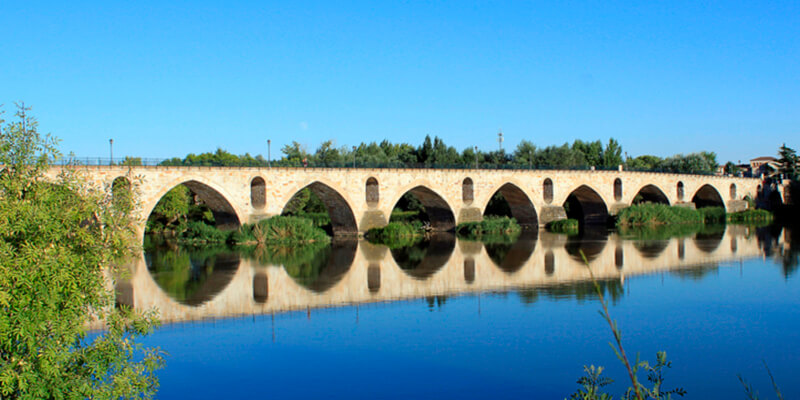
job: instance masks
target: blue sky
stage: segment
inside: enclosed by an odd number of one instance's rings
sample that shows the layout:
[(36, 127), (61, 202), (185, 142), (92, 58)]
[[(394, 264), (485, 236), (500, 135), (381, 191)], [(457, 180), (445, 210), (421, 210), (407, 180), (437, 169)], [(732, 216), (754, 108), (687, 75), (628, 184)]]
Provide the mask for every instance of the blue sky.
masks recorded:
[(173, 157), (223, 148), (234, 153), (266, 154), (266, 139), (273, 139), (272, 156), (293, 139), (312, 149), (329, 138), (341, 146), (386, 139), (419, 144), (426, 134), (437, 135), (460, 150), (474, 144), (485, 150), (497, 149), (496, 134), (501, 127), (508, 150), (525, 138), (541, 146), (574, 141), (617, 138), (630, 155), (653, 154), (661, 156), (705, 150), (716, 151), (721, 162), (774, 154), (781, 143), (800, 148), (800, 2), (477, 2), (386, 2), (220, 1), (58, 2), (9, 0), (0, 2), (0, 100), (9, 115), (14, 101), (25, 100), (40, 120), (41, 129), (62, 138), (62, 150), (81, 156), (108, 156), (108, 138), (114, 138), (114, 156)]

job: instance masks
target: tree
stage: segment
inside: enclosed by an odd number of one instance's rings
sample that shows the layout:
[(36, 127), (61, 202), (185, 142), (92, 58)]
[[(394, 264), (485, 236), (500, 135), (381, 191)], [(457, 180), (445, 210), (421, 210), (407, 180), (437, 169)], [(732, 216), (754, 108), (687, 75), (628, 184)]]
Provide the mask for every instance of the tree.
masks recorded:
[(602, 153), (602, 166), (607, 167), (616, 167), (622, 164), (622, 148), (616, 140), (610, 137), (608, 144)]
[[(159, 352), (139, 347), (134, 338), (148, 332), (155, 323), (152, 314), (143, 314), (124, 308), (115, 308), (113, 294), (108, 288), (108, 278), (119, 273), (113, 265), (131, 254), (134, 233), (131, 211), (135, 203), (113, 200), (110, 188), (96, 188), (85, 183), (75, 170), (67, 170), (54, 180), (43, 179), (48, 163), (58, 156), (55, 139), (38, 133), (36, 120), (28, 114), (29, 109), (19, 104), (16, 122), (10, 123), (0, 120), (0, 233), (0, 382), (0, 398), (93, 398), (152, 397), (157, 386), (155, 371), (163, 361)], [(91, 339), (86, 336), (90, 321), (102, 321), (105, 332)], [(129, 185), (119, 185), (117, 195)]]
[(779, 149), (778, 156), (779, 154), (780, 173), (789, 179), (796, 180), (798, 179), (798, 157), (795, 150), (786, 146), (784, 143)]

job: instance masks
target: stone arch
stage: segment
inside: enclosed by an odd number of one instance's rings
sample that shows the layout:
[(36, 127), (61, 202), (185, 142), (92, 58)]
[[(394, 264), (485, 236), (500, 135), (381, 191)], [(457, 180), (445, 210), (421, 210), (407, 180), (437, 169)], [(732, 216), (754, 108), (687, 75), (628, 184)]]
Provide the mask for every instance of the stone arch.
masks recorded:
[(547, 204), (551, 204), (553, 200), (554, 195), (553, 184), (552, 180), (550, 178), (546, 178), (543, 182), (543, 201)]
[[(302, 190), (307, 188), (313, 192), (323, 202), (331, 220), (331, 224), (334, 235), (353, 235), (357, 234), (358, 230), (355, 217), (350, 205), (344, 197), (337, 191), (326, 184), (319, 181), (315, 181), (297, 190), (293, 195)], [(289, 200), (286, 201), (288, 206)], [(286, 205), (283, 206), (285, 211)]]
[(112, 181), (111, 188), (111, 196), (112, 204), (116, 206), (129, 207), (133, 205), (133, 193), (131, 192), (132, 186), (131, 182), (126, 176), (119, 176)]
[(729, 190), (730, 198), (731, 200), (735, 200), (737, 196), (737, 188), (735, 183), (732, 183), (730, 186)]
[(368, 206), (372, 207), (376, 206), (379, 202), (379, 185), (377, 179), (373, 177), (367, 179), (365, 186), (366, 192), (366, 202)]
[(676, 196), (679, 201), (683, 201), (685, 196), (685, 192), (684, 183), (681, 181), (679, 181), (676, 186)]
[[(517, 221), (520, 225), (531, 226), (538, 226), (538, 218), (536, 210), (529, 197), (515, 184), (509, 182), (504, 184), (492, 194), (492, 198), (496, 192), (500, 192), (507, 202), (509, 206), (511, 214)], [(489, 204), (484, 205), (484, 214)]]
[(471, 204), (474, 199), (474, 186), (473, 182), (471, 178), (468, 177), (463, 180), (462, 185), (462, 201), (466, 204)]
[(670, 203), (665, 193), (657, 186), (652, 184), (649, 184), (642, 187), (637, 193), (634, 197), (633, 203), (646, 202), (664, 204), (669, 205)]
[(614, 180), (613, 187), (613, 193), (615, 201), (619, 201), (622, 199), (623, 195), (623, 190), (622, 181), (619, 177)]
[(452, 209), (444, 198), (436, 192), (425, 186), (418, 185), (400, 194), (393, 204), (393, 208), (399, 202), (401, 197), (407, 193), (411, 194), (419, 200), (425, 208), (427, 214), (431, 225), (432, 229), (436, 231), (452, 231), (455, 227), (455, 217)]
[(266, 182), (262, 177), (258, 176), (251, 180), (250, 189), (251, 189), (250, 193), (251, 205), (253, 208), (260, 209), (266, 207)]
[(697, 208), (717, 206), (725, 208), (725, 205), (719, 192), (713, 186), (709, 184), (705, 184), (698, 189), (693, 196), (692, 201), (696, 206)]
[(201, 182), (197, 180), (192, 179), (179, 182), (167, 187), (163, 188), (146, 209), (146, 216), (149, 217), (156, 205), (167, 192), (180, 185), (184, 185), (209, 207), (213, 214), (217, 228), (224, 230), (233, 230), (238, 228), (241, 224), (241, 220), (236, 210), (228, 200), (226, 196), (222, 193), (222, 189), (214, 186), (210, 183)]
[(568, 218), (576, 219), (583, 224), (606, 224), (610, 215), (607, 207), (604, 201), (597, 191), (586, 185), (581, 185), (570, 193), (564, 203)]

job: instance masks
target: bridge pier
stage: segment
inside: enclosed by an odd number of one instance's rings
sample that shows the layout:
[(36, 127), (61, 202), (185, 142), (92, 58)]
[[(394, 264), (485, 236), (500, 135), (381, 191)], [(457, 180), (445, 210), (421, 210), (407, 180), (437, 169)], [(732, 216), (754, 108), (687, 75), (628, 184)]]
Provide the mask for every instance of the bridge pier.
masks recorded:
[(567, 219), (566, 211), (563, 206), (555, 205), (546, 205), (541, 208), (539, 215), (539, 225), (542, 227), (551, 222), (559, 220)]

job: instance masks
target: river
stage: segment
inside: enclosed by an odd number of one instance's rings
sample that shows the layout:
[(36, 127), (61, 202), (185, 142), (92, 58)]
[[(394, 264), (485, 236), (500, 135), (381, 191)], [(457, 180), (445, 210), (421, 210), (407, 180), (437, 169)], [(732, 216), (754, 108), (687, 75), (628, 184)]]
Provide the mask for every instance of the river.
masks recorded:
[(627, 354), (654, 362), (656, 351), (665, 350), (673, 367), (665, 371), (665, 388), (683, 387), (689, 398), (745, 398), (738, 373), (766, 398), (775, 398), (765, 364), (769, 366), (786, 399), (800, 397), (800, 384), (792, 370), (800, 359), (800, 288), (796, 249), (789, 229), (733, 226), (680, 238), (627, 238), (605, 230), (571, 237), (543, 232), (525, 233), (516, 241), (486, 244), (439, 234), (411, 248), (391, 249), (361, 241), (336, 241), (330, 246), (313, 249), (259, 249), (243, 251), (222, 247), (191, 249), (151, 245), (131, 266), (130, 279), (118, 284), (118, 302), (140, 309), (158, 308), (163, 325), (143, 341), (166, 352), (167, 367), (160, 371), (160, 399), (265, 397), (284, 398), (465, 398), (472, 399), (565, 398), (575, 390), (584, 365), (602, 365), (614, 383), (605, 388), (618, 399), (628, 385), (626, 372), (609, 345), (613, 335), (598, 311), (602, 308), (589, 275), (590, 268), (609, 302), (611, 317), (618, 321)]

